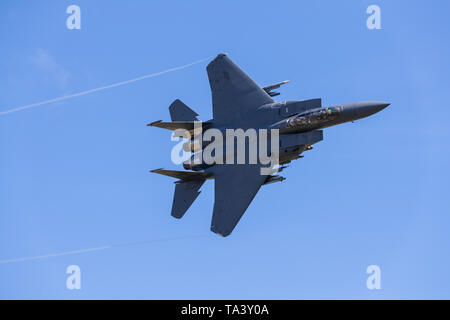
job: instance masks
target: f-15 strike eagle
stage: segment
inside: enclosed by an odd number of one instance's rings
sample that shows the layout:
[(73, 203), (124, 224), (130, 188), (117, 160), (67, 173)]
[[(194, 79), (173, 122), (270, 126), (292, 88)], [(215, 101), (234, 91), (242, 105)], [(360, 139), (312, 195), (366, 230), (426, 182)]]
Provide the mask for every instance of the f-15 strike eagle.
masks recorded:
[[(277, 102), (272, 99), (280, 93), (273, 91), (289, 81), (285, 81), (266, 87), (260, 87), (225, 54), (220, 54), (208, 64), (207, 69), (212, 95), (213, 119), (203, 122), (197, 119), (198, 114), (177, 99), (169, 107), (171, 122), (156, 121), (148, 125), (176, 131), (182, 128), (195, 136), (188, 138), (188, 149), (194, 152), (191, 159), (183, 163), (185, 171), (157, 169), (152, 172), (176, 178), (174, 195), (171, 215), (176, 218), (181, 218), (199, 195), (199, 189), (207, 179), (214, 179), (215, 187), (215, 199), (211, 227), (211, 231), (223, 236), (230, 235), (262, 185), (283, 181), (284, 177), (272, 174), (281, 171), (293, 160), (301, 158), (303, 152), (311, 149), (314, 144), (323, 140), (323, 128), (367, 117), (386, 108), (390, 103), (373, 101), (344, 104), (322, 108), (321, 99)], [(227, 158), (230, 150), (234, 160), (234, 145), (228, 150), (229, 140), (217, 138), (198, 142), (199, 131), (195, 132), (200, 123), (200, 137), (211, 129), (224, 133), (232, 129), (253, 130), (269, 130), (276, 140), (278, 161), (272, 171), (266, 172), (261, 171), (266, 163), (248, 161), (245, 155), (245, 161), (201, 161), (193, 161), (195, 156), (207, 150), (214, 142), (216, 150), (210, 152), (220, 159)], [(244, 153), (255, 140), (244, 136)]]

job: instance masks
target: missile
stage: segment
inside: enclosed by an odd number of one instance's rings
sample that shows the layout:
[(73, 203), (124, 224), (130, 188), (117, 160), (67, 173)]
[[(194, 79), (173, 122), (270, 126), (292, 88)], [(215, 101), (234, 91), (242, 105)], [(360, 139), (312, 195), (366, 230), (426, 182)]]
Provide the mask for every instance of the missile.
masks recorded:
[(275, 89), (279, 88), (280, 86), (286, 84), (290, 82), (290, 80), (285, 80), (287, 81), (284, 81), (271, 85), (264, 87), (263, 90), (265, 90), (267, 92), (272, 90)]
[(279, 88), (282, 85), (286, 84), (290, 82), (290, 80), (286, 80), (275, 84), (264, 87), (263, 88), (264, 92), (265, 90), (267, 94), (272, 97), (280, 95), (280, 93), (278, 92), (273, 92), (272, 90)]
[(263, 185), (272, 184), (270, 183), (280, 182), (286, 179), (287, 178), (280, 176), (277, 175), (273, 176), (269, 176), (266, 181)]

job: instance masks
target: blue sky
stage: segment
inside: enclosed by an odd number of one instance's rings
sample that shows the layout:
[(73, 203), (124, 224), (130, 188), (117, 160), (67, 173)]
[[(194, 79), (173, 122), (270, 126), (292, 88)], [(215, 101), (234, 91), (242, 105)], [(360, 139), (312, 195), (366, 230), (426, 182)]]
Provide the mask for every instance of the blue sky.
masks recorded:
[[(5, 110), (98, 87), (175, 67), (225, 52), (261, 86), (289, 79), (278, 100), (295, 100), (322, 97), (324, 106), (363, 100), (391, 101), (392, 106), (369, 118), (324, 130), (324, 140), (284, 172), (288, 180), (263, 187), (230, 237), (222, 239), (209, 231), (213, 202), (213, 182), (206, 182), (201, 195), (180, 222), (170, 217), (174, 180), (147, 172), (160, 167), (177, 169), (170, 161), (170, 132), (145, 126), (151, 121), (170, 118), (167, 107), (177, 97), (198, 112), (204, 121), (211, 118), (211, 97), (204, 63), (139, 82), (6, 115), (0, 116), (0, 261), (124, 243), (172, 238), (173, 240), (0, 265), (0, 298), (53, 299), (135, 298), (140, 299), (307, 299), (367, 299), (450, 298), (450, 220), (448, 206), (449, 179), (450, 55), (448, 13), (450, 6), (447, 1), (332, 1), (228, 1), (32, 1), (10, 1), (0, 3), (0, 88), (0, 112)], [(81, 30), (66, 29), (66, 8), (73, 3), (80, 6), (82, 14)], [(82, 290), (66, 289), (66, 267), (75, 264), (81, 267)], [(372, 4), (380, 5), (382, 30), (366, 29), (366, 8)], [(381, 290), (366, 289), (366, 268), (373, 264), (381, 266)]]

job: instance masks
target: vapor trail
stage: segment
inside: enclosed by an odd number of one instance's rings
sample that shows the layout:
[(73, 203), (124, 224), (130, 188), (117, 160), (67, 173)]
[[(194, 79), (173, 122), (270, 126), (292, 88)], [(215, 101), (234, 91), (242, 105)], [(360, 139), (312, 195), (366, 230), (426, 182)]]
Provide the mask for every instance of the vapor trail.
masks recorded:
[(48, 100), (14, 108), (0, 112), (0, 116), (39, 106), (51, 103), (69, 99), (108, 89), (124, 85), (145, 79), (151, 78), (171, 72), (179, 70), (184, 69), (193, 65), (209, 60), (209, 58), (199, 60), (188, 64), (172, 68), (162, 71), (155, 73), (142, 76), (128, 80), (108, 85), (69, 95), (59, 97)]
[(191, 235), (193, 236), (188, 236), (165, 238), (145, 241), (116, 244), (109, 245), (98, 247), (84, 249), (69, 251), (56, 253), (52, 253), (38, 256), (18, 258), (16, 259), (0, 260), (0, 264), (14, 263), (48, 258), (55, 257), (84, 253), (103, 250), (121, 247), (128, 246), (148, 244), (152, 243), (168, 241), (177, 240), (188, 239), (202, 237), (204, 236), (200, 235)]

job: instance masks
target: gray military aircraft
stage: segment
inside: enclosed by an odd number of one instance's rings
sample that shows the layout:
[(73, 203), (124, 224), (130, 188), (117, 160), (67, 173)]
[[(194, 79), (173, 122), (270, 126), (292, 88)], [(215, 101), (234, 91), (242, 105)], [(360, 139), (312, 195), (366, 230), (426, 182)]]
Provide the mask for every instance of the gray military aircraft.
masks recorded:
[[(364, 118), (380, 111), (390, 105), (385, 102), (358, 102), (322, 108), (321, 98), (299, 101), (276, 102), (271, 98), (280, 94), (274, 90), (290, 81), (285, 81), (266, 87), (260, 87), (225, 54), (220, 54), (206, 66), (212, 93), (213, 119), (201, 123), (201, 132), (213, 128), (220, 130), (240, 128), (246, 130), (250, 128), (265, 129), (278, 129), (279, 137), (279, 165), (272, 173), (281, 171), (293, 160), (301, 158), (303, 152), (311, 149), (314, 144), (323, 140), (323, 128)], [(181, 218), (199, 195), (199, 189), (207, 179), (215, 179), (215, 199), (211, 227), (211, 231), (227, 237), (233, 230), (257, 193), (262, 185), (282, 181), (286, 178), (277, 175), (261, 173), (262, 163), (196, 163), (186, 160), (184, 167), (187, 171), (157, 169), (150, 172), (177, 178), (171, 213), (174, 218)], [(198, 114), (177, 99), (169, 107), (171, 122), (156, 121), (147, 125), (173, 130), (182, 129), (194, 133), (194, 123), (199, 123)], [(189, 141), (190, 149), (195, 152), (203, 150), (210, 142), (201, 141), (200, 147), (194, 148), (194, 138)], [(250, 142), (246, 141), (247, 146)]]

